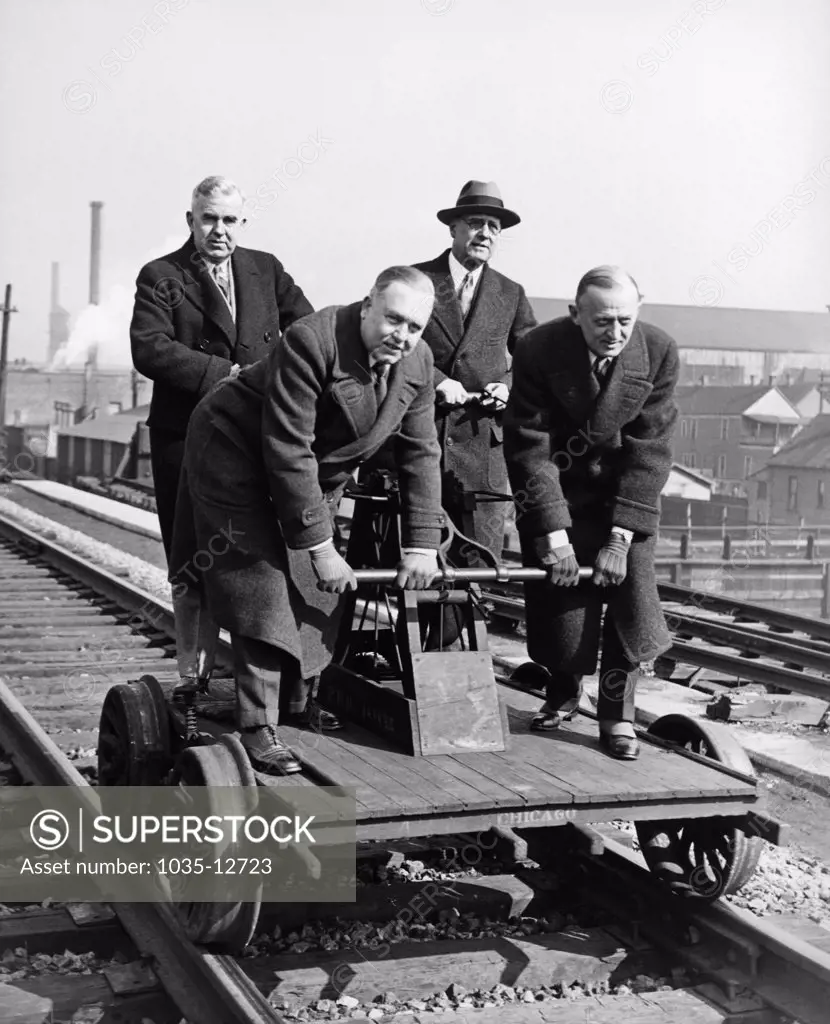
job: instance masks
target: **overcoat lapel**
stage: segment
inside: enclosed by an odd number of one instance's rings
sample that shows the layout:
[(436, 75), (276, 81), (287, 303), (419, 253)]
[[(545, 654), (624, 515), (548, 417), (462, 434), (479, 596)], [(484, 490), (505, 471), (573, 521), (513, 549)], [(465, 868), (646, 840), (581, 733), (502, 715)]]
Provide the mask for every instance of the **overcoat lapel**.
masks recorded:
[(459, 344), (464, 333), (464, 324), (460, 304), (449, 267), (449, 249), (435, 260), (427, 271), (433, 282), (435, 289), (435, 300), (432, 316), (433, 321), (444, 333), (451, 348), (455, 349)]
[(191, 239), (179, 252), (179, 264), (183, 272), (184, 284), (184, 293), (189, 300), (219, 326), (226, 335), (232, 348), (236, 343), (236, 328), (224, 298), (207, 270)]
[(335, 327), (336, 342), (339, 356), (335, 379), (331, 386), (331, 392), (353, 436), (353, 440), (323, 458), (322, 462), (330, 464), (349, 461), (375, 449), (390, 435), (401, 419), (402, 405), (406, 408), (414, 395), (414, 389), (407, 382), (407, 359), (402, 359), (390, 369), (386, 396), (380, 408), (377, 407), (373, 376), (369, 367), (368, 356), (360, 334), (359, 319), (360, 304), (355, 303), (338, 311)]
[(614, 362), (604, 388), (600, 393), (590, 421), (591, 437), (594, 442), (601, 442), (619, 430), (623, 424), (629, 421), (646, 400), (653, 387), (648, 378), (649, 368), (648, 350), (640, 326), (635, 324), (632, 336), (620, 355)]
[(582, 426), (591, 416), (600, 393), (599, 385), (591, 370), (590, 354), (578, 327), (568, 322), (569, 331), (565, 343), (557, 354), (558, 367), (550, 377), (551, 387), (562, 405), (575, 424)]
[[(259, 339), (251, 338), (244, 325), (261, 322), (257, 310), (262, 304), (261, 298), (260, 273), (254, 261), (245, 250), (237, 249), (231, 258), (234, 280), (236, 307), (236, 323), (235, 327), (238, 363), (242, 360), (242, 350), (248, 351), (255, 346)], [(221, 305), (227, 313), (227, 307), (220, 295)]]
[(569, 325), (569, 332), (559, 355), (560, 366), (551, 376), (551, 385), (557, 397), (576, 425), (586, 426), (593, 443), (601, 442), (619, 430), (644, 403), (652, 388), (648, 378), (649, 365), (647, 347), (639, 325), (635, 325), (631, 339), (614, 363), (602, 390), (591, 370), (592, 357), (577, 325)]

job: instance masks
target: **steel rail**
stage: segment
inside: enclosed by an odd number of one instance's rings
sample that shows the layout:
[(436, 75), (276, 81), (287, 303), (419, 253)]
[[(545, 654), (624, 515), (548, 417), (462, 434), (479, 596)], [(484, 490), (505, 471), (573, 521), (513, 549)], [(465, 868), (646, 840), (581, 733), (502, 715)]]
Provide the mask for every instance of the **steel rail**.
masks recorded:
[(830, 673), (830, 649), (817, 649), (762, 633), (700, 617), (670, 612), (667, 616), (671, 630), (679, 634), (678, 640), (684, 640), (688, 636), (706, 640), (712, 643), (762, 655), (770, 655), (790, 664), (812, 669), (820, 673)]
[(830, 641), (830, 620), (817, 619), (778, 609), (730, 598), (698, 589), (664, 582), (658, 582), (658, 591), (663, 602), (680, 604), (701, 611), (710, 611), (740, 619), (758, 622), (796, 632), (802, 632), (817, 639)]
[[(580, 854), (591, 867), (593, 884), (586, 891), (606, 909), (610, 904), (661, 948), (671, 947), (697, 969), (709, 974), (729, 990), (737, 990), (744, 986), (776, 1010), (803, 1024), (825, 1024), (830, 993), (830, 954), (786, 931), (722, 900), (701, 907), (691, 900), (675, 899), (655, 899), (655, 885), (653, 877), (637, 855), (621, 844), (602, 833), (602, 854), (597, 857)], [(692, 927), (707, 940), (690, 946), (685, 940)], [(595, 836), (594, 830), (576, 826), (577, 830)]]
[[(231, 957), (203, 953), (189, 940), (170, 907), (163, 903), (114, 903), (112, 908), (141, 955), (149, 959), (162, 985), (185, 1018), (198, 1020), (200, 1024), (282, 1024), (282, 1019)], [(96, 799), (95, 791), (0, 678), (0, 745), (12, 760), (26, 782), (41, 786), (72, 786), (87, 791), (91, 807)], [(50, 563), (120, 601), (123, 593), (144, 616), (154, 605), (165, 622), (166, 611), (160, 602), (126, 582), (64, 551), (0, 516), (0, 535), (21, 543), (29, 552), (33, 548)]]
[[(165, 990), (186, 1017), (208, 1024), (279, 1024), (282, 1020), (232, 958), (201, 953), (184, 934), (172, 911), (164, 904), (115, 904), (113, 908), (141, 954), (149, 958)], [(627, 849), (604, 837), (603, 869), (618, 870), (623, 862), (628, 884), (614, 887), (616, 893), (632, 890), (632, 865), (645, 892), (647, 906), (671, 904), (672, 919), (684, 917), (703, 930), (727, 937), (739, 935), (745, 940), (740, 949), (754, 942), (765, 958), (754, 962), (746, 983), (766, 1001), (807, 1024), (825, 1021), (830, 972), (830, 956), (776, 928), (721, 903), (696, 911), (683, 901), (654, 901), (654, 880)], [(27, 781), (37, 785), (68, 785), (92, 788), (0, 679), (0, 745), (13, 754), (13, 760)], [(164, 631), (172, 631), (172, 609), (140, 589), (0, 516), (0, 534), (45, 558), (51, 564), (129, 607)], [(451, 579), (504, 580), (504, 574), (493, 569), (460, 572)], [(395, 570), (358, 570), (360, 582), (392, 582)], [(792, 627), (808, 631), (815, 621), (773, 611), (780, 626), (782, 618)], [(544, 570), (512, 570), (509, 580), (546, 578)], [(592, 569), (581, 569), (581, 579), (592, 575)], [(685, 588), (671, 587), (675, 591), (694, 594)], [(640, 920), (641, 928), (656, 928)], [(734, 611), (737, 602), (725, 602)], [(769, 609), (757, 608), (761, 616)]]

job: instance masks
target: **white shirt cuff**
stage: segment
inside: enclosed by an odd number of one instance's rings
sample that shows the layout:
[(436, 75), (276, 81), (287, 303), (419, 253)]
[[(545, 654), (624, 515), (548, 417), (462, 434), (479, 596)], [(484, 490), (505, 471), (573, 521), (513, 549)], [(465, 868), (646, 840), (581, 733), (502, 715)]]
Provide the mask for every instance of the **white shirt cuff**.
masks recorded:
[(546, 541), (550, 550), (567, 546), (570, 542), (566, 528), (553, 531), (546, 535)]
[(611, 533), (621, 535), (625, 539), (628, 544), (631, 544), (634, 534), (631, 530), (617, 526), (613, 526), (611, 529)]

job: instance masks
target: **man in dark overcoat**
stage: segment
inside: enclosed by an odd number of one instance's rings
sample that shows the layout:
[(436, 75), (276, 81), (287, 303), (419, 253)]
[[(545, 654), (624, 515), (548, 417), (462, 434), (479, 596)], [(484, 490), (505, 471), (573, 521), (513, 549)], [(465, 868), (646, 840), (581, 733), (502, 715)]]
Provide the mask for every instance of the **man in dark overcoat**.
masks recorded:
[[(277, 733), (281, 681), (317, 676), (331, 659), (344, 591), (355, 587), (355, 576), (334, 545), (334, 518), (343, 489), (356, 468), (373, 456), (390, 438), (401, 490), (403, 552), (396, 583), (409, 589), (424, 589), (435, 579), (443, 513), (440, 504), (440, 451), (434, 426), (433, 355), (419, 339), (432, 311), (433, 289), (428, 277), (410, 267), (392, 267), (379, 276), (368, 298), (347, 306), (326, 308), (293, 324), (273, 345), (269, 357), (220, 385), (200, 403), (191, 418), (176, 516), (171, 577), (175, 595), (185, 588), (201, 588), (213, 620), (231, 633), (235, 665), (238, 725), (250, 757), (259, 769), (287, 775), (301, 767)], [(180, 651), (180, 673), (188, 673)]]
[[(463, 492), (484, 491), (507, 494), (508, 484), (502, 445), (502, 413), (510, 389), (511, 355), (517, 340), (537, 323), (522, 286), (494, 270), (488, 265), (501, 232), (520, 223), (520, 216), (505, 207), (495, 182), (469, 181), (463, 186), (455, 206), (438, 211), (437, 218), (449, 227), (452, 247), (430, 262), (415, 264), (432, 278), (436, 299), (432, 317), (423, 335), (435, 360), (436, 419), (442, 451), (442, 499), (444, 508), (461, 532), (470, 535), (501, 559), (508, 502), (482, 502), (466, 520)], [(434, 626), (427, 647), (449, 646), (459, 634), (454, 606), (446, 606), (439, 645), (439, 632)], [(459, 566), (480, 564), (480, 555), (470, 546), (455, 544), (448, 557)], [(426, 615), (435, 618), (437, 606), (425, 606)]]
[[(550, 673), (546, 703), (531, 724), (534, 729), (554, 729), (577, 711), (583, 676), (594, 674), (602, 637), (598, 710), (601, 744), (613, 757), (635, 759), (639, 751), (633, 728), (635, 687), (640, 663), (654, 658), (671, 646), (653, 572), (660, 494), (671, 469), (673, 432), (677, 414), (674, 396), (679, 367), (676, 343), (660, 329), (637, 320), (642, 296), (630, 275), (616, 267), (598, 267), (582, 277), (569, 317), (543, 324), (525, 337), (516, 348), (511, 393), (505, 415), (505, 449), (525, 564), (546, 566), (550, 581), (525, 585), (528, 653)], [(594, 566), (592, 581), (579, 583), (578, 566)]]
[(279, 261), (270, 254), (236, 246), (244, 223), (243, 197), (235, 184), (223, 177), (208, 177), (194, 188), (191, 210), (185, 216), (192, 235), (181, 249), (146, 264), (139, 273), (130, 334), (134, 368), (154, 382), (148, 425), (157, 509), (164, 548), (169, 563), (175, 504), (188, 421), (197, 403), (219, 380), (266, 356), (282, 330), (312, 311), (312, 306)]

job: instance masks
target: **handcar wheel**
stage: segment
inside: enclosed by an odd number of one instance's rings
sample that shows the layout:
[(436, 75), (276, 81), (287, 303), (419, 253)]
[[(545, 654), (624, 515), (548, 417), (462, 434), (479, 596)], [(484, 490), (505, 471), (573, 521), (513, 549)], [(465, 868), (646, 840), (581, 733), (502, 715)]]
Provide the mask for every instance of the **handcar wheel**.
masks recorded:
[[(175, 785), (207, 787), (207, 813), (221, 816), (229, 811), (227, 789), (236, 789), (233, 813), (248, 814), (256, 807), (257, 796), (256, 779), (243, 745), (235, 735), (225, 734), (210, 746), (190, 747), (183, 750), (173, 771), (172, 780)], [(241, 953), (253, 937), (261, 908), (261, 886), (257, 888), (253, 899), (245, 902), (229, 902), (193, 901), (187, 899), (187, 878), (169, 879), (178, 891), (174, 896), (176, 913), (191, 941), (210, 947), (213, 951), (231, 954)], [(221, 874), (214, 877), (217, 890), (227, 885)], [(201, 892), (208, 883), (204, 875), (200, 877)], [(231, 857), (234, 851), (231, 847), (222, 854)]]
[[(723, 823), (722, 818), (696, 819), (637, 822), (636, 828), (641, 849), (651, 871), (672, 889), (680, 894), (709, 901), (738, 892), (751, 878), (757, 867), (762, 848), (762, 838), (749, 836), (739, 829)], [(648, 728), (648, 733), (717, 761), (746, 775), (755, 776), (751, 761), (743, 748), (725, 726), (694, 719), (681, 714), (669, 714), (658, 719)]]
[(115, 685), (110, 688), (105, 698), (99, 723), (98, 753), (98, 785), (103, 786), (155, 786), (163, 784), (171, 766), (170, 726), (165, 698), (160, 686), (153, 676), (145, 676), (136, 682)]
[(515, 684), (533, 690), (545, 690), (551, 678), (548, 670), (537, 662), (529, 661), (516, 667), (510, 675), (510, 681)]

